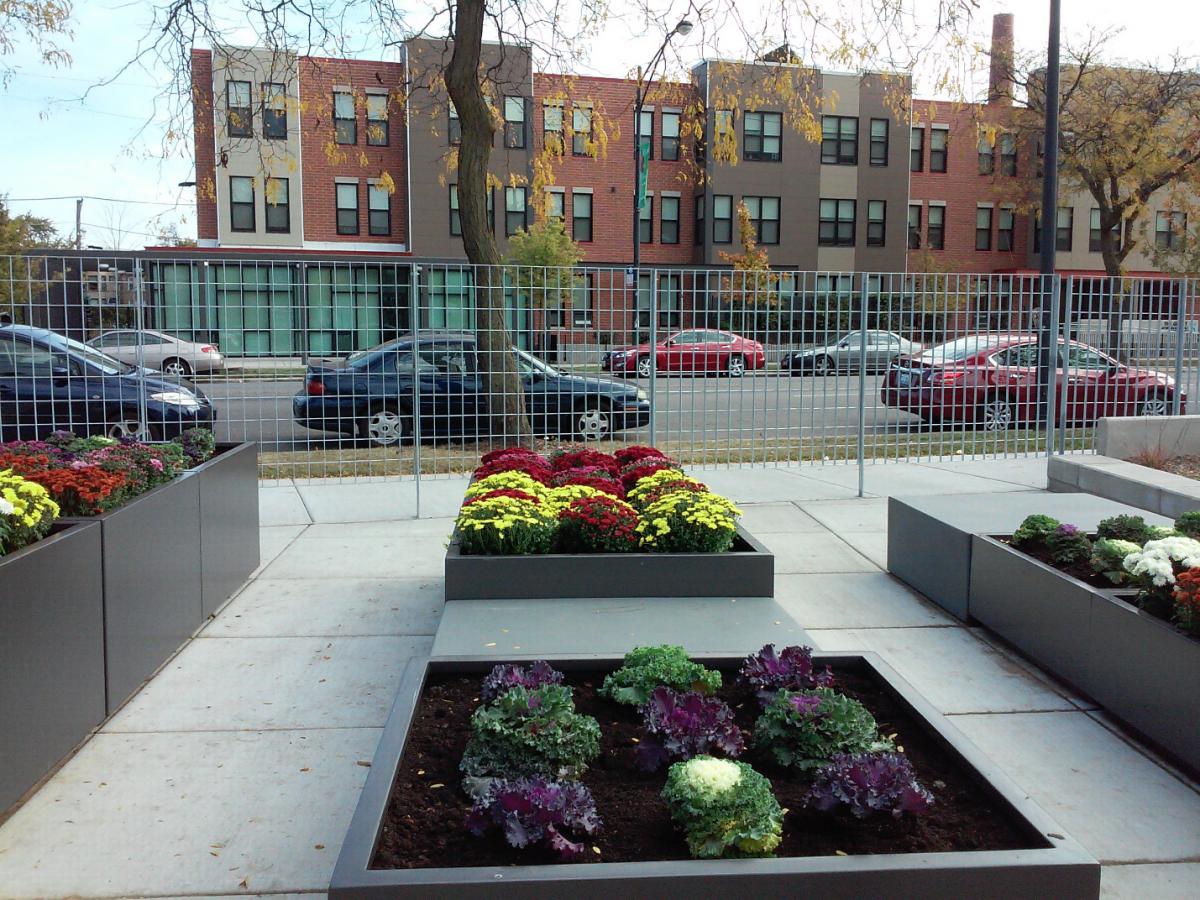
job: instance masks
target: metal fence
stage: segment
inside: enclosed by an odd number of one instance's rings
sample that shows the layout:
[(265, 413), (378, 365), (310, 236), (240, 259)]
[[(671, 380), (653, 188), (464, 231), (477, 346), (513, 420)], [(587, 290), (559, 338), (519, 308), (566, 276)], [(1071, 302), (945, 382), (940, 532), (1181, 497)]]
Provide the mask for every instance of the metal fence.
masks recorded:
[[(381, 257), (235, 256), (193, 251), (189, 255), (93, 253), (0, 258), (0, 315), (15, 325), (0, 328), (0, 439), (41, 435), (55, 429), (164, 437), (210, 419), (219, 441), (258, 440), (263, 478), (295, 479), (446, 474), (471, 470), (482, 450), (530, 428), (542, 445), (654, 443), (693, 466), (882, 463), (903, 459), (992, 458), (1091, 448), (1094, 420), (1103, 415), (1180, 414), (1200, 387), (1200, 338), (1195, 309), (1196, 283), (1174, 278), (890, 273), (754, 272), (679, 267), (477, 268), (464, 264)], [(1038, 330), (1043, 323), (1056, 338), (1056, 372), (1048, 406), (1038, 402)]]

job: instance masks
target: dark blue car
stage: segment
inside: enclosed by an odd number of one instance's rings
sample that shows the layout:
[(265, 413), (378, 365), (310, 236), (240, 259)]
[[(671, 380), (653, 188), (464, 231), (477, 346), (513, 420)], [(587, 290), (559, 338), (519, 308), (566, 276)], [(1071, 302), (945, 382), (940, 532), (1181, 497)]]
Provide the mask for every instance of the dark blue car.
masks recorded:
[[(134, 436), (152, 440), (172, 439), (191, 427), (211, 428), (216, 415), (210, 400), (191, 385), (127, 365), (91, 347), (48, 330), (19, 325), (0, 326), (0, 440), (41, 439), (56, 430), (68, 430), (80, 435)], [(145, 429), (142, 424), (142, 406), (145, 411)]]
[[(306, 428), (356, 435), (383, 447), (413, 438), (414, 378), (418, 387), (421, 437), (485, 437), (489, 429), (487, 393), (477, 369), (475, 339), (469, 334), (447, 333), (418, 338), (404, 337), (349, 356), (344, 367), (309, 365), (304, 389), (293, 398), (294, 419)], [(583, 440), (598, 440), (617, 430), (640, 427), (649, 421), (649, 404), (644, 392), (636, 386), (615, 380), (567, 375), (522, 350), (514, 350), (531, 425), (538, 434)]]

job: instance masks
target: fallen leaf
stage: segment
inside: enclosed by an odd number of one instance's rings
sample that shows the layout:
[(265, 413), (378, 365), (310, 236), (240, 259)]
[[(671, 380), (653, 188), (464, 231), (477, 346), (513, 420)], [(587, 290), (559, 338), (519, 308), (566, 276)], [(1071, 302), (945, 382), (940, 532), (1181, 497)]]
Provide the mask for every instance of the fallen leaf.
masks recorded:
[(430, 785), (430, 789), (437, 789), (445, 787), (445, 783), (435, 783)]
[(834, 855), (842, 856), (844, 857), (850, 855), (845, 852), (846, 851), (836, 850)]
[(314, 849), (318, 850), (322, 850), (326, 848), (324, 844), (319, 844), (319, 843), (314, 845)]
[(371, 762), (364, 760), (356, 760), (356, 765), (363, 767), (371, 767)]
[(495, 647), (497, 646), (496, 642), (489, 642), (482, 645), (489, 648)]
[(244, 888), (248, 888), (248, 877), (242, 879), (238, 886)]
[(592, 849), (595, 854), (600, 855), (601, 851), (599, 847), (593, 845)]
[(426, 774), (424, 769), (418, 769), (416, 774), (419, 776)]
[(299, 770), (299, 771), (303, 773), (305, 773), (311, 771), (310, 767), (304, 767)]

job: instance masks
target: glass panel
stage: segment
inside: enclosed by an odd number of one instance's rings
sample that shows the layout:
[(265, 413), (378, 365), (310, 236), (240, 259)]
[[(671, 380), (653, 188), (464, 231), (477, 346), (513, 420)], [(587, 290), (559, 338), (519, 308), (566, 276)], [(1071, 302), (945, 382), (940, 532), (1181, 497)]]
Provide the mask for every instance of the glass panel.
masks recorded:
[(335, 117), (339, 118), (350, 119), (355, 118), (354, 100), (352, 94), (339, 92), (334, 94), (334, 105)]
[(234, 203), (253, 203), (254, 198), (253, 193), (253, 178), (235, 176), (231, 178), (231, 197)]

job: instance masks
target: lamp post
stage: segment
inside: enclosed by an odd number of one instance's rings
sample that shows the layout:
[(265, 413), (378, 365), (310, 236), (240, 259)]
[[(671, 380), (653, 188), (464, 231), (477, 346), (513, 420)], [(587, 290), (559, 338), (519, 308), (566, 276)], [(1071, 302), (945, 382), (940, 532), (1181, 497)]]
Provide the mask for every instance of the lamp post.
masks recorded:
[(1040, 285), (1042, 300), (1038, 346), (1038, 419), (1047, 424), (1047, 456), (1053, 452), (1051, 439), (1052, 423), (1048, 420), (1054, 415), (1054, 387), (1056, 372), (1057, 335), (1053, 333), (1054, 305), (1060, 301), (1053, 285), (1056, 262), (1056, 236), (1059, 156), (1060, 15), (1061, 0), (1050, 0), (1050, 12), (1044, 106), (1045, 110), (1043, 179), (1041, 205), (1042, 219), (1040, 226)]

